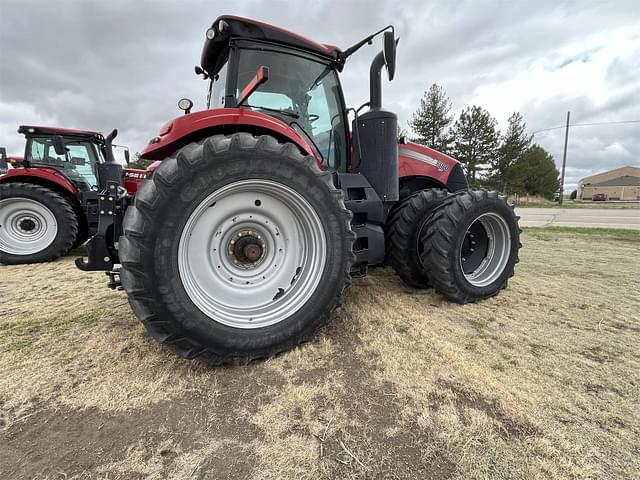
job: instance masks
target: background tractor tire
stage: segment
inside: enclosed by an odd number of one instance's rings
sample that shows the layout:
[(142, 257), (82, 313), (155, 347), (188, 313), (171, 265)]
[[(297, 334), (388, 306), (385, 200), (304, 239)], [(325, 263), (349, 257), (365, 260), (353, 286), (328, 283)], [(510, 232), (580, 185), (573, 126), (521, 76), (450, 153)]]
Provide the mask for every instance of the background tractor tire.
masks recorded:
[(424, 225), (427, 219), (438, 205), (450, 194), (444, 189), (426, 189), (413, 194), (399, 203), (391, 213), (386, 236), (387, 261), (406, 284), (415, 288), (428, 288), (430, 284), (427, 272), (422, 263), (421, 256), (422, 251), (421, 234)]
[(428, 273), (436, 291), (454, 302), (463, 304), (494, 296), (502, 289), (506, 288), (508, 279), (514, 275), (514, 266), (519, 261), (518, 254), (520, 245), (518, 218), (504, 197), (500, 196), (495, 192), (477, 191), (467, 191), (454, 194), (444, 200), (427, 221), (423, 229), (421, 241), (423, 245), (422, 262), (428, 269)]
[(51, 261), (68, 253), (74, 244), (78, 231), (78, 220), (73, 207), (62, 195), (45, 187), (28, 183), (17, 182), (0, 184), (0, 264), (25, 264)]
[(238, 133), (231, 136), (216, 135), (184, 147), (173, 156), (163, 161), (151, 178), (142, 183), (135, 197), (135, 205), (127, 209), (118, 252), (122, 263), (121, 279), (133, 311), (156, 340), (168, 346), (181, 357), (198, 358), (211, 365), (230, 363), (244, 364), (254, 359), (269, 357), (309, 340), (317, 329), (327, 321), (334, 307), (341, 302), (343, 290), (350, 280), (350, 268), (355, 258), (352, 252), (353, 234), (350, 227), (351, 212), (345, 208), (341, 191), (334, 187), (330, 173), (321, 171), (312, 157), (301, 155), (297, 147), (288, 143), (282, 144), (272, 137)]

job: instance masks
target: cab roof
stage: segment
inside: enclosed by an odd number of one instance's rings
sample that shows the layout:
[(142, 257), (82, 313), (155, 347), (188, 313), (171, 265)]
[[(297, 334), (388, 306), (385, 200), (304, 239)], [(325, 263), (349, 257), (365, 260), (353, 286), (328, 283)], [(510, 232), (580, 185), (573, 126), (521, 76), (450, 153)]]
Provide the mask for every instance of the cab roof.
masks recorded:
[(28, 125), (21, 125), (18, 129), (18, 133), (28, 135), (40, 134), (43, 135), (56, 135), (80, 137), (90, 139), (104, 140), (103, 134), (99, 132), (83, 130), (55, 127)]
[(273, 25), (242, 17), (228, 15), (224, 15), (217, 18), (212, 25), (215, 35), (212, 39), (207, 38), (204, 45), (201, 58), (201, 66), (210, 76), (216, 74), (224, 63), (228, 54), (229, 42), (231, 38), (237, 38), (264, 41), (295, 48), (315, 54), (330, 60), (338, 60), (342, 51), (336, 46), (318, 43), (297, 34)]

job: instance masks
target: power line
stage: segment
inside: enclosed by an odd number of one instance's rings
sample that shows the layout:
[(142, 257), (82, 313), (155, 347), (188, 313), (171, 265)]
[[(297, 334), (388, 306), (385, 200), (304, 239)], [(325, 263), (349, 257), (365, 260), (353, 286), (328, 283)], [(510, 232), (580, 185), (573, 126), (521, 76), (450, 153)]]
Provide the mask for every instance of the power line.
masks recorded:
[[(572, 127), (593, 126), (605, 125), (622, 124), (629, 124), (640, 123), (640, 120), (632, 120), (628, 121), (623, 121), (601, 122), (592, 123), (576, 124), (571, 124), (568, 126)], [(566, 125), (560, 125), (562, 126), (557, 126), (532, 132), (533, 135), (543, 132), (559, 129), (566, 128)]]

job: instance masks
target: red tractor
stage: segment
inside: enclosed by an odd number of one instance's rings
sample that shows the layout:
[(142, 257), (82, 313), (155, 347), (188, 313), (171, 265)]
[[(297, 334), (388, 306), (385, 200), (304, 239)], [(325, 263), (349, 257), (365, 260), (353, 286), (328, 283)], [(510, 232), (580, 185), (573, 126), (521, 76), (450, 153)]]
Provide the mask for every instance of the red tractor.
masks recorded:
[[(518, 222), (511, 206), (495, 192), (470, 191), (460, 163), (445, 154), (398, 138), (397, 115), (382, 108), (381, 73), (384, 66), (393, 80), (397, 40), (390, 25), (345, 50), (320, 44), (274, 26), (238, 17), (220, 16), (208, 30), (197, 73), (209, 83), (207, 109), (191, 113), (192, 102), (185, 98), (178, 103), (185, 114), (165, 124), (144, 150), (142, 158), (162, 161), (140, 186), (132, 205), (122, 191), (122, 166), (107, 160), (98, 171), (98, 233), (89, 242), (89, 257), (76, 262), (83, 270), (107, 270), (115, 287), (121, 282), (134, 312), (154, 338), (185, 358), (198, 358), (212, 365), (268, 357), (307, 341), (329, 317), (352, 277), (366, 275), (368, 267), (388, 262), (408, 285), (423, 288), (431, 286), (453, 302), (466, 303), (496, 295), (513, 275), (520, 247)], [(356, 109), (346, 107), (339, 76), (350, 56), (382, 33), (385, 47), (374, 57), (370, 70), (370, 101)]]
[[(96, 232), (98, 221), (98, 172), (101, 166), (112, 153), (111, 140), (115, 137), (115, 133), (106, 138), (97, 132), (33, 126), (20, 126), (18, 132), (26, 136), (25, 158), (11, 162), (13, 168), (5, 170), (0, 177), (0, 262), (6, 264), (47, 262), (66, 254), (73, 246), (80, 245)], [(129, 195), (133, 195), (146, 174), (144, 170), (126, 169), (120, 183)], [(128, 161), (128, 149), (124, 156)]]

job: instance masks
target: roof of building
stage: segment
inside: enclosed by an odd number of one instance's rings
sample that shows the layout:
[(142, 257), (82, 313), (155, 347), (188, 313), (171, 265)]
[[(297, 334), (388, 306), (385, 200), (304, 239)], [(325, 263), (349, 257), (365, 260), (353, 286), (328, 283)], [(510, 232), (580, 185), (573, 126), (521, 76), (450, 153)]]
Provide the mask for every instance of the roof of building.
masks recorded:
[(623, 176), (619, 177), (602, 182), (591, 184), (590, 183), (589, 187), (611, 187), (634, 186), (640, 186), (640, 177), (628, 175)]
[(597, 173), (597, 174), (582, 178), (578, 182), (579, 185), (585, 184), (589, 184), (594, 181), (597, 182), (599, 178), (605, 175), (609, 175), (614, 174), (619, 172), (621, 177), (622, 176), (631, 174), (631, 176), (640, 176), (640, 167), (629, 166), (625, 166), (614, 169), (602, 172)]

